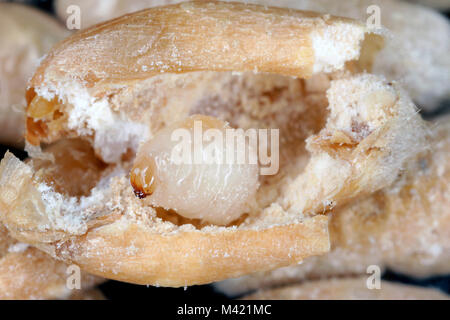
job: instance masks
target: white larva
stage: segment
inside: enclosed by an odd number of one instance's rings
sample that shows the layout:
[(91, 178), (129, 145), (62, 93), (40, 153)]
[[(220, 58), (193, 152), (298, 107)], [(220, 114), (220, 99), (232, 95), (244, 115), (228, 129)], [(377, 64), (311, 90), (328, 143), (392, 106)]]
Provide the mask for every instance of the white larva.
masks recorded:
[[(136, 157), (130, 176), (130, 180), (137, 196), (146, 199), (150, 205), (176, 211), (179, 215), (191, 219), (199, 219), (205, 222), (220, 225), (226, 225), (237, 219), (243, 214), (249, 211), (259, 185), (258, 180), (259, 169), (257, 161), (250, 160), (252, 155), (256, 160), (256, 148), (243, 136), (245, 143), (243, 145), (227, 143), (226, 135), (228, 130), (233, 130), (225, 122), (208, 116), (196, 115), (174, 124), (161, 130), (150, 140), (141, 145)], [(238, 161), (237, 153), (239, 148), (245, 147), (246, 156), (244, 162)], [(202, 129), (202, 137), (196, 136), (199, 122)], [(180, 133), (180, 129), (189, 134), (189, 139), (174, 139), (187, 136)], [(215, 139), (205, 137), (213, 131)], [(239, 136), (245, 133), (232, 131)], [(233, 158), (232, 162), (226, 160)]]

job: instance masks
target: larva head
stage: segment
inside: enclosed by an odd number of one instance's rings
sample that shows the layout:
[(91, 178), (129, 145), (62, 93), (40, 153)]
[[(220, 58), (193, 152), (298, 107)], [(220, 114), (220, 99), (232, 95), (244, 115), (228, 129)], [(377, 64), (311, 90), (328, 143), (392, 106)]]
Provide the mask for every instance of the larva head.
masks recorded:
[[(161, 130), (150, 140), (141, 145), (130, 174), (130, 181), (137, 196), (141, 198), (147, 197), (150, 205), (176, 211), (179, 215), (192, 219), (199, 219), (203, 221), (219, 225), (225, 225), (235, 220), (248, 211), (257, 191), (259, 170), (257, 161), (238, 162), (236, 158), (237, 148), (245, 146), (248, 157), (244, 160), (256, 159), (256, 149), (248, 143), (242, 131), (237, 132), (222, 121), (208, 116), (196, 115), (174, 124)], [(244, 144), (234, 143), (230, 144), (226, 134), (235, 134), (233, 141), (241, 140)]]
[(133, 188), (136, 196), (142, 199), (154, 192), (156, 186), (155, 177), (155, 162), (153, 158), (142, 155), (139, 161), (135, 161), (130, 177), (130, 181)]

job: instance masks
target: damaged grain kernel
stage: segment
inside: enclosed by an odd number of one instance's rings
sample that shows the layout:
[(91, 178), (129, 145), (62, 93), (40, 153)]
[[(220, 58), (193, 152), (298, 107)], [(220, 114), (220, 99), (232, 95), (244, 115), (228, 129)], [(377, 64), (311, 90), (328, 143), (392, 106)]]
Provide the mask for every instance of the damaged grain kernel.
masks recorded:
[[(227, 123), (215, 118), (201, 115), (195, 115), (161, 130), (150, 140), (141, 145), (130, 173), (130, 181), (136, 196), (140, 198), (147, 198), (149, 205), (174, 211), (182, 217), (220, 225), (226, 225), (249, 212), (251, 207), (255, 200), (255, 195), (259, 185), (259, 168), (257, 162), (228, 162), (224, 160), (230, 156), (235, 159), (239, 147), (247, 148), (248, 155), (256, 155), (256, 151), (246, 140), (243, 132), (232, 129)], [(236, 140), (240, 138), (245, 144), (232, 144), (226, 143), (228, 130), (234, 132)]]

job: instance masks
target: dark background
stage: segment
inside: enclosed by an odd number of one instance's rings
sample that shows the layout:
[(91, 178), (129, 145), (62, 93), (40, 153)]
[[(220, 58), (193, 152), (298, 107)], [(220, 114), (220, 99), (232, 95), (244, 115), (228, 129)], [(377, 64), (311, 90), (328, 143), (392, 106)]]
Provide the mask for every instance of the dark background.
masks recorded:
[[(99, 287), (107, 299), (141, 299), (156, 298), (160, 300), (170, 299), (171, 300), (193, 300), (197, 301), (206, 300), (217, 300), (226, 299), (226, 296), (216, 291), (211, 285), (194, 286), (186, 288), (159, 288), (148, 286), (142, 286), (114, 281), (108, 281)], [(382, 279), (398, 282), (428, 287), (438, 288), (450, 295), (450, 275), (435, 277), (424, 279), (416, 279), (387, 270)], [(15, 0), (6, 2), (28, 3), (49, 13), (53, 13), (53, 0)], [(440, 108), (431, 113), (421, 114), (427, 119), (432, 119), (443, 114), (450, 114), (450, 101), (445, 101)], [(0, 158), (8, 149), (22, 159), (26, 158), (26, 153), (23, 151), (0, 145)], [(446, 16), (450, 18), (450, 12), (445, 12)]]

